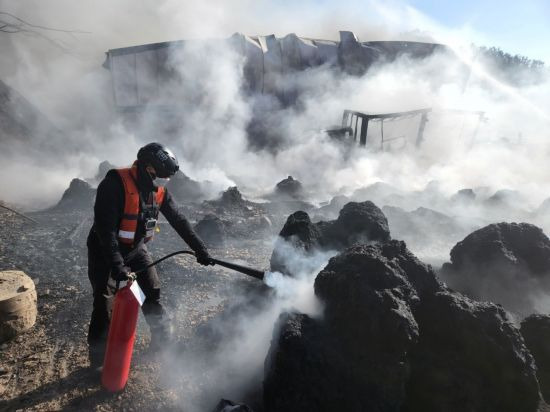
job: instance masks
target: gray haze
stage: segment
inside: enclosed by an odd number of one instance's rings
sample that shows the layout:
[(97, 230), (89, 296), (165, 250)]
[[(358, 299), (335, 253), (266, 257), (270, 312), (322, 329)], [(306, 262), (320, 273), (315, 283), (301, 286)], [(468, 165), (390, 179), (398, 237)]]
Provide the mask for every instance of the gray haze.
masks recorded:
[[(59, 133), (44, 135), (37, 133), (36, 141), (22, 143), (0, 136), (1, 199), (31, 210), (55, 204), (72, 178), (94, 176), (102, 159), (120, 166), (131, 163), (139, 146), (150, 140), (169, 142), (180, 160), (182, 170), (196, 180), (212, 180), (220, 189), (237, 184), (250, 199), (259, 198), (289, 174), (300, 180), (311, 195), (311, 201), (319, 203), (338, 195), (352, 196), (356, 190), (381, 181), (392, 188), (384, 195), (372, 193), (368, 197), (378, 205), (399, 207), (408, 212), (424, 206), (455, 218), (460, 230), (436, 241), (401, 226), (391, 227), (393, 238), (404, 238), (415, 253), (428, 262), (438, 264), (448, 259), (449, 249), (469, 231), (495, 221), (528, 220), (550, 230), (547, 217), (536, 210), (550, 192), (548, 175), (550, 78), (522, 88), (512, 88), (492, 79), (476, 61), (466, 84), (458, 74), (473, 59), (463, 41), (424, 32), (423, 19), (414, 20), (402, 29), (403, 10), (372, 1), (368, 10), (359, 0), (342, 9), (335, 6), (317, 7), (315, 3), (236, 1), (229, 7), (221, 0), (190, 4), (174, 1), (52, 1), (0, 1), (0, 9), (40, 25), (91, 32), (87, 34), (46, 33), (52, 42), (41, 37), (20, 34), (0, 35), (0, 80), (16, 90), (49, 119)], [(266, 114), (284, 136), (276, 151), (250, 151), (245, 128), (252, 117), (253, 99), (241, 93), (243, 63), (231, 50), (188, 49), (172, 57), (171, 66), (184, 78), (193, 82), (193, 87), (174, 89), (174, 99), (181, 103), (186, 127), (175, 135), (159, 131), (155, 110), (145, 111), (136, 127), (128, 128), (114, 111), (110, 73), (102, 67), (105, 51), (114, 48), (170, 40), (200, 38), (228, 38), (232, 33), (285, 35), (293, 32), (302, 37), (336, 39), (340, 30), (353, 30), (362, 41), (390, 39), (433, 40), (449, 44), (461, 59), (438, 54), (417, 63), (404, 57), (387, 66), (377, 66), (361, 77), (345, 77), (324, 66), (306, 71), (291, 79), (301, 87), (300, 109), (266, 110)], [(237, 386), (260, 373), (274, 321), (281, 311), (293, 307), (318, 315), (311, 285), (318, 270), (330, 255), (315, 256), (312, 265), (301, 269), (302, 278), (290, 286), (296, 293), (288, 294), (286, 281), (273, 274), (269, 281), (279, 294), (275, 302), (262, 312), (238, 321), (238, 326), (255, 324), (237, 342), (232, 340), (210, 359), (210, 365), (218, 364), (221, 377), (234, 372), (246, 357), (251, 364), (233, 384)], [(488, 121), (482, 125), (475, 141), (471, 140), (474, 123), (469, 116), (440, 115), (428, 124), (424, 146), (417, 150), (410, 130), (419, 119), (405, 119), (386, 125), (386, 136), (403, 137), (395, 151), (347, 150), (317, 130), (340, 123), (343, 109), (381, 113), (422, 108), (484, 110)], [(512, 207), (486, 207), (483, 202), (502, 188), (521, 192), (512, 199)], [(453, 194), (463, 188), (477, 189), (478, 201), (468, 204), (448, 201)], [(184, 353), (179, 363), (190, 366), (184, 373), (180, 367), (172, 373), (189, 374), (206, 365), (190, 363), (196, 353)], [(376, 19), (381, 16), (388, 16), (383, 29)], [(231, 353), (231, 362), (221, 362)]]

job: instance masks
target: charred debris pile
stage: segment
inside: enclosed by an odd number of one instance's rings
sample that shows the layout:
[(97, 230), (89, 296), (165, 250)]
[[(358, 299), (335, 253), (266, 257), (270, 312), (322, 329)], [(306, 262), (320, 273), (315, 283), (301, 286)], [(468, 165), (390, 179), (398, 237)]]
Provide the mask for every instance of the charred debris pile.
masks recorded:
[[(451, 289), (441, 282), (433, 269), (416, 258), (402, 241), (391, 240), (386, 217), (371, 201), (344, 205), (336, 221), (312, 223), (306, 212), (292, 213), (281, 233), (279, 242), (286, 242), (301, 253), (330, 248), (339, 252), (315, 278), (314, 293), (324, 306), (324, 314), (320, 319), (296, 312), (282, 313), (274, 330), (273, 339), (265, 363), (265, 378), (263, 384), (263, 400), (265, 411), (406, 410), (441, 410), (450, 411), (477, 410), (536, 411), (544, 405), (541, 389), (550, 377), (550, 354), (545, 345), (550, 332), (550, 316), (534, 315), (524, 320), (520, 329), (503, 307), (478, 294), (480, 281), (472, 281), (466, 295)], [(469, 276), (489, 276), (497, 283), (498, 272), (488, 270), (494, 263), (515, 273), (526, 267), (534, 277), (550, 272), (550, 264), (547, 246), (549, 242), (540, 229), (528, 224), (500, 224), (486, 227), (464, 239), (451, 253), (452, 261), (445, 269), (459, 271), (467, 264)], [(272, 268), (291, 276), (276, 246), (272, 258)], [(519, 287), (523, 279), (502, 274), (511, 289)], [(547, 400), (549, 392), (542, 390)]]
[[(283, 313), (274, 327), (272, 341), (265, 360), (264, 378), (250, 393), (259, 394), (253, 403), (255, 409), (268, 411), (401, 410), (482, 410), (537, 411), (549, 401), (550, 353), (546, 348), (550, 330), (550, 320), (539, 298), (547, 295), (550, 269), (550, 241), (539, 227), (524, 223), (503, 223), (484, 225), (461, 238), (451, 252), (449, 261), (439, 273), (416, 257), (400, 238), (407, 230), (429, 232), (433, 226), (464, 229), (458, 219), (421, 206), (433, 193), (431, 188), (415, 193), (404, 193), (383, 184), (375, 184), (349, 196), (338, 196), (323, 207), (288, 211), (289, 204), (276, 210), (274, 204), (283, 204), (274, 197), (268, 204), (248, 201), (236, 187), (229, 188), (215, 199), (184, 203), (200, 234), (214, 247), (223, 246), (228, 239), (263, 238), (282, 227), (271, 257), (271, 269), (294, 277), (285, 252), (290, 248), (304, 256), (321, 251), (338, 252), (315, 278), (314, 293), (325, 309), (321, 318), (294, 311)], [(91, 210), (94, 193), (93, 186), (75, 178), (53, 211)], [(430, 202), (435, 207), (444, 202), (479, 204), (489, 208), (509, 206), (518, 194), (484, 195), (481, 190), (464, 190), (447, 199)], [(304, 198), (292, 198), (289, 194), (306, 193), (294, 180), (287, 178), (273, 193), (289, 187), (285, 201), (306, 203)], [(181, 175), (179, 180), (189, 187), (190, 194), (197, 186)], [(78, 234), (89, 227), (89, 221), (75, 226), (74, 233)], [(419, 207), (409, 212), (402, 207), (406, 202)], [(221, 407), (247, 407), (226, 402)], [(545, 213), (544, 203), (536, 214)], [(261, 298), (271, 299), (266, 292)]]

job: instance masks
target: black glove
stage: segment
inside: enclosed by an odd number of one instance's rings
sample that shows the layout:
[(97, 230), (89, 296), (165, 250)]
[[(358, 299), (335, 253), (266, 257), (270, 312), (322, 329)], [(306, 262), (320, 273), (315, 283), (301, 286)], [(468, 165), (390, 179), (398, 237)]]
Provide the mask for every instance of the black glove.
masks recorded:
[(128, 280), (131, 270), (129, 267), (125, 266), (121, 265), (123, 266), (118, 266), (113, 268), (111, 272), (111, 277), (116, 281), (124, 281)]
[(207, 250), (204, 249), (199, 251), (195, 252), (197, 262), (202, 265), (213, 265), (215, 264), (209, 254)]

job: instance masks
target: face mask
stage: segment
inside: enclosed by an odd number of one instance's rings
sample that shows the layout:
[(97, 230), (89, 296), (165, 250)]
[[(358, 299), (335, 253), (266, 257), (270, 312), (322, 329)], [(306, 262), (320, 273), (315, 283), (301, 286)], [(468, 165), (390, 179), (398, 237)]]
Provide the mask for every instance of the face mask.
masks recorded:
[(168, 183), (170, 180), (170, 178), (159, 178), (157, 177), (154, 181), (157, 186), (161, 187), (165, 187)]

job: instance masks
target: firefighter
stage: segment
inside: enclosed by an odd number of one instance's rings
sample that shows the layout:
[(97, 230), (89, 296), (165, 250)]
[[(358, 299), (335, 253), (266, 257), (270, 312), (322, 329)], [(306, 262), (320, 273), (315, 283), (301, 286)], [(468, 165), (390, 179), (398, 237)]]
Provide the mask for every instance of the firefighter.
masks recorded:
[[(126, 280), (129, 274), (153, 262), (147, 248), (147, 243), (154, 237), (159, 211), (163, 214), (171, 225), (196, 254), (197, 262), (203, 265), (213, 264), (206, 247), (193, 230), (189, 222), (178, 210), (171, 195), (159, 182), (175, 174), (179, 168), (177, 160), (170, 150), (158, 143), (150, 143), (140, 149), (137, 154), (137, 159), (130, 168), (116, 169), (110, 170), (98, 186), (94, 208), (94, 222), (87, 239), (88, 253), (88, 274), (93, 290), (93, 309), (88, 334), (90, 368), (101, 370), (109, 325), (109, 310), (108, 305), (114, 292), (109, 278), (118, 281)], [(156, 351), (170, 339), (170, 328), (168, 320), (160, 301), (160, 282), (156, 271), (153, 267), (142, 273), (138, 274), (137, 281), (146, 296), (142, 309), (151, 332), (151, 350)]]

